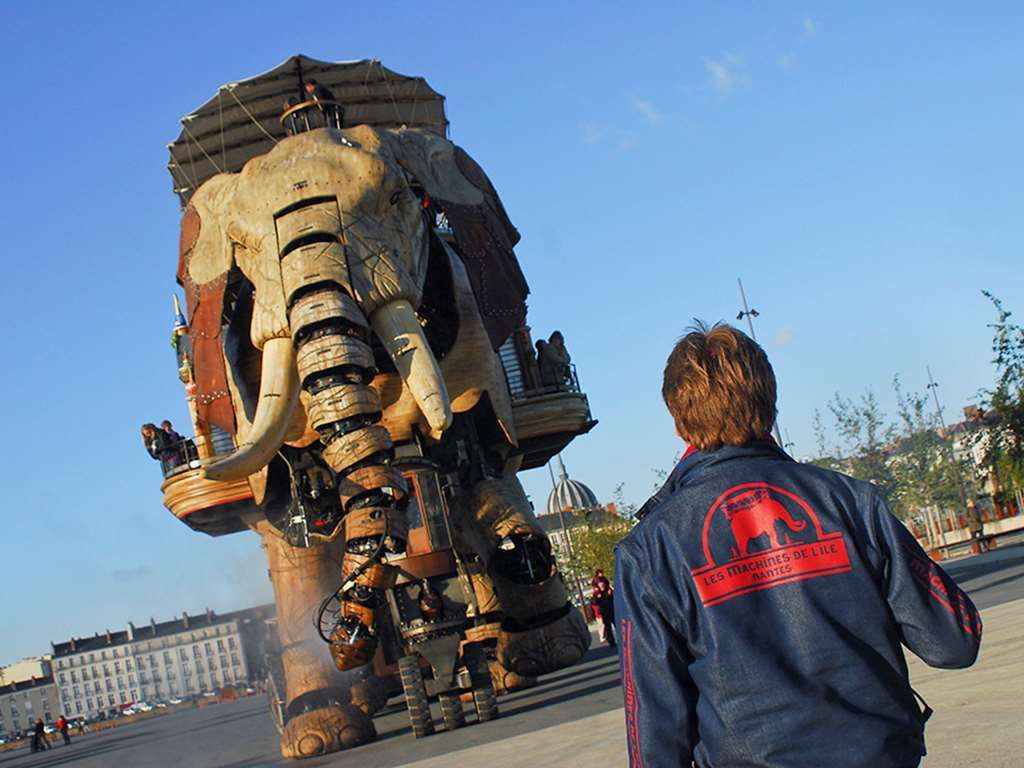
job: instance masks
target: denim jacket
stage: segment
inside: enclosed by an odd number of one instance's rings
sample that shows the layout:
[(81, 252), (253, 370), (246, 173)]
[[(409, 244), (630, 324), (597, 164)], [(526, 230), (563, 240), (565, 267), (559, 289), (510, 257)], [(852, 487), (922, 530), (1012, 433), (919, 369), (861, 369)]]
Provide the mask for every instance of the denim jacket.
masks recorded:
[(649, 512), (616, 548), (615, 603), (631, 768), (698, 766), (702, 768), (854, 768), (905, 768), (918, 765), (924, 750), (924, 719), (909, 683), (901, 643), (935, 668), (963, 668), (975, 662), (983, 627), (975, 606), (940, 567), (931, 561), (870, 484), (793, 460), (771, 442), (757, 442), (708, 452), (688, 452), (644, 510)]

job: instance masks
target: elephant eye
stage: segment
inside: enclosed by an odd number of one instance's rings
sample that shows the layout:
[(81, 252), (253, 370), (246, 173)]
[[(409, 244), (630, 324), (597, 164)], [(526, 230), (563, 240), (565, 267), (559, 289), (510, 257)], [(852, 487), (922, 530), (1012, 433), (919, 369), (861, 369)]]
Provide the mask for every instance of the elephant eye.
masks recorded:
[(390, 203), (393, 207), (401, 198), (404, 193), (404, 189), (401, 188), (394, 191), (390, 197)]

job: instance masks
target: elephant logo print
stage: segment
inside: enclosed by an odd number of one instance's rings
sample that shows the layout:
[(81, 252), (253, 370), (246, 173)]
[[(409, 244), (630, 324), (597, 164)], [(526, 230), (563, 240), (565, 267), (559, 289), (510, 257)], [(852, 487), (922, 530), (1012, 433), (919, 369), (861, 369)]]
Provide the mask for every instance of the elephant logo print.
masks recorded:
[(706, 565), (691, 571), (703, 605), (711, 606), (742, 595), (799, 581), (851, 571), (851, 567), (844, 538), (840, 531), (825, 533), (818, 515), (804, 499), (789, 490), (765, 483), (747, 483), (732, 487), (719, 496), (706, 515), (701, 536)]
[(722, 506), (737, 545), (732, 548), (733, 560), (748, 555), (750, 542), (765, 535), (769, 537), (769, 548), (776, 548), (790, 542), (786, 534), (779, 535), (779, 522), (792, 531), (803, 531), (807, 525), (806, 521), (796, 520), (782, 504), (770, 497), (765, 489), (759, 488), (741, 494)]

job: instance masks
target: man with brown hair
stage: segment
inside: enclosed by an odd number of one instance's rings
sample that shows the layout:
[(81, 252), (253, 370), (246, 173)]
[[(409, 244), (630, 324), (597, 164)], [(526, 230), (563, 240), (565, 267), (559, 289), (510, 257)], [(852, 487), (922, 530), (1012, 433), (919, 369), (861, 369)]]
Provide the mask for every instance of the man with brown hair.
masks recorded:
[(690, 765), (702, 768), (751, 767), (912, 768), (924, 753), (923, 725), (931, 710), (921, 708), (910, 685), (901, 642), (933, 667), (958, 668), (972, 665), (979, 648), (982, 622), (969, 598), (932, 562), (870, 484), (792, 460), (769, 437), (776, 415), (776, 379), (764, 351), (743, 333), (727, 325), (699, 326), (677, 343), (665, 367), (663, 398), (688, 449), (662, 489), (637, 514), (644, 517), (616, 549), (615, 595), (630, 763), (633, 768)]

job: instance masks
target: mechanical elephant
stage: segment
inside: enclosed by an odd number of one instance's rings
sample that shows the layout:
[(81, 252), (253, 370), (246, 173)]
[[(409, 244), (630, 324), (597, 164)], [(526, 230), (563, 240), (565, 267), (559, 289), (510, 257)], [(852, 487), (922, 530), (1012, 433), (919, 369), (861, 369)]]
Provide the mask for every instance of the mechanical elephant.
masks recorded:
[[(521, 300), (527, 290), (511, 249), (516, 236), (487, 177), (464, 152), (439, 136), (418, 130), (357, 127), (341, 130), (323, 128), (287, 137), (234, 174), (217, 174), (194, 192), (183, 217), (178, 280), (186, 290), (195, 382), (193, 415), (198, 433), (214, 431), (233, 436), (233, 452), (207, 452), (195, 479), (205, 489), (245, 484), (253, 499), (240, 517), (262, 537), (275, 593), (286, 687), (282, 753), (305, 758), (372, 739), (373, 725), (339, 685), (339, 671), (366, 668), (386, 640), (389, 591), (409, 575), (409, 542), (417, 539), (411, 508), (426, 503), (422, 486), (411, 482), (411, 468), (430, 472), (443, 499), (445, 535), (468, 599), (460, 638), (492, 626), (498, 663), (513, 674), (534, 676), (577, 662), (591, 640), (580, 613), (572, 609), (546, 539), (515, 476), (521, 461), (509, 391), (496, 348), (522, 320)], [(421, 588), (415, 631), (440, 627)], [(333, 595), (333, 610), (315, 627), (316, 606)], [(436, 218), (447, 217), (456, 238), (440, 237)]]

